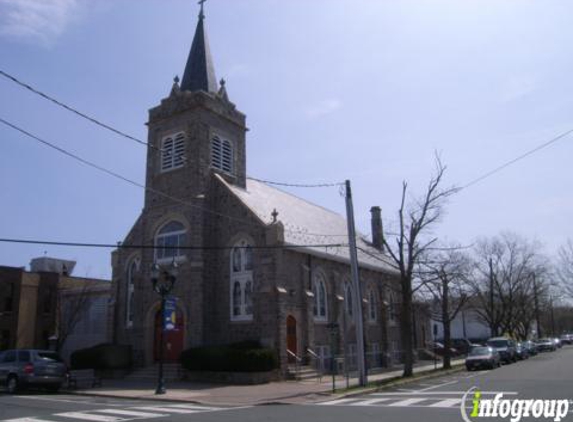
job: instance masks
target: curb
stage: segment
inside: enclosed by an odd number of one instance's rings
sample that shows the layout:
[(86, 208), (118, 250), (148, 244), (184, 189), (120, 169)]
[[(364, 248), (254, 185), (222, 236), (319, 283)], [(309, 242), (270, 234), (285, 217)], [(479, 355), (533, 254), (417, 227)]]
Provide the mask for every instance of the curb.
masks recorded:
[(426, 371), (419, 372), (418, 374), (414, 373), (414, 376), (409, 378), (403, 378), (400, 376), (383, 380), (372, 386), (361, 388), (356, 388), (351, 391), (339, 393), (330, 393), (331, 397), (328, 399), (337, 398), (342, 398), (353, 397), (379, 391), (394, 387), (394, 386), (405, 385), (428, 379), (435, 378), (463, 371), (464, 365), (460, 363), (447, 370), (439, 369), (435, 370), (433, 369)]
[(214, 402), (203, 400), (172, 397), (154, 396), (131, 396), (119, 395), (111, 393), (101, 393), (86, 391), (62, 390), (63, 393), (72, 395), (94, 397), (110, 398), (132, 400), (142, 400), (162, 402), (189, 403), (208, 406), (220, 406), (227, 407), (250, 406), (289, 405), (294, 404), (286, 400), (308, 396), (324, 396), (324, 399), (320, 398), (312, 402), (318, 403), (336, 398), (354, 397), (394, 387), (400, 385), (405, 385), (425, 379), (437, 378), (446, 375), (459, 372), (464, 369), (463, 363), (459, 363), (448, 370), (436, 370), (432, 369), (414, 373), (414, 376), (409, 378), (402, 378), (401, 376), (380, 380), (370, 386), (362, 388), (353, 388), (349, 391), (338, 393), (332, 393), (330, 389), (320, 391), (297, 393), (285, 396), (273, 398), (257, 402), (230, 403)]

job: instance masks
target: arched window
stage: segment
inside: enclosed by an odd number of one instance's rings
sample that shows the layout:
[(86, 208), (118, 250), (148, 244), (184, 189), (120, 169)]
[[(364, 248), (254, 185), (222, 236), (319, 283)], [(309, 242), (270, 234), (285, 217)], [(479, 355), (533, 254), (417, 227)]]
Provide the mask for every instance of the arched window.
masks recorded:
[(171, 221), (163, 226), (157, 233), (155, 239), (155, 260), (158, 262), (166, 262), (174, 260), (178, 260), (184, 256), (184, 252), (179, 247), (183, 246), (186, 242), (186, 230), (183, 224), (177, 221)]
[(231, 293), (230, 297), (231, 303), (231, 320), (252, 320), (253, 312), (253, 268), (252, 247), (244, 239), (235, 245), (231, 252), (230, 259), (230, 279)]
[(319, 273), (314, 275), (313, 286), (313, 292), (314, 296), (313, 311), (314, 319), (317, 321), (327, 321), (327, 293), (325, 281), (323, 276)]
[(378, 304), (376, 292), (374, 288), (370, 288), (368, 292), (368, 313), (369, 321), (373, 322), (377, 321), (377, 310)]
[(348, 282), (345, 287), (345, 296), (344, 300), (345, 304), (345, 310), (348, 316), (352, 317), (353, 315), (353, 294), (351, 285)]
[(397, 319), (397, 303), (396, 294), (393, 290), (389, 290), (389, 298), (388, 315), (388, 319), (391, 324), (395, 324)]
[(232, 294), (232, 317), (236, 317), (241, 315), (241, 284), (238, 280), (233, 283)]
[(181, 167), (185, 164), (185, 135), (182, 131), (178, 133), (166, 136), (162, 141), (161, 146), (161, 171), (163, 172), (175, 169)]
[(230, 173), (234, 172), (233, 171), (233, 148), (232, 143), (228, 140), (222, 139), (218, 136), (213, 136), (211, 143), (211, 167)]
[(126, 327), (129, 328), (133, 326), (134, 316), (134, 294), (135, 276), (139, 268), (139, 258), (134, 259), (128, 264), (126, 274)]

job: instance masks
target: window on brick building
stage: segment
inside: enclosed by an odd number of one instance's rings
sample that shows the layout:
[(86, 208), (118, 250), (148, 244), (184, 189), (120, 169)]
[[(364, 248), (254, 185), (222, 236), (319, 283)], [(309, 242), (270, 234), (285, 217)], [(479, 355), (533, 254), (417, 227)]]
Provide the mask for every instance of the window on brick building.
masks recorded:
[(233, 171), (233, 148), (232, 143), (228, 140), (222, 139), (218, 136), (213, 136), (211, 143), (211, 167), (230, 173), (234, 172)]
[(244, 320), (252, 320), (253, 312), (253, 267), (252, 248), (247, 241), (243, 240), (236, 244), (231, 252), (230, 261), (230, 302), (231, 320), (237, 321)]
[(393, 325), (396, 324), (397, 319), (398, 315), (398, 306), (396, 294), (397, 293), (392, 290), (390, 290), (388, 300), (389, 298), (388, 313), (388, 317), (389, 323)]
[(326, 285), (324, 277), (321, 273), (316, 273), (313, 278), (313, 292), (314, 298), (313, 309), (313, 313), (315, 321), (327, 321), (327, 294)]
[(139, 269), (139, 258), (135, 258), (130, 261), (127, 267), (126, 276), (126, 327), (129, 328), (133, 326), (134, 316), (134, 296), (135, 278), (136, 274)]
[(15, 290), (14, 283), (9, 283), (7, 291), (7, 295), (4, 299), (3, 308), (3, 312), (12, 312), (13, 310), (13, 305)]
[(377, 321), (377, 312), (378, 302), (376, 292), (374, 288), (370, 288), (368, 292), (368, 312), (369, 322), (373, 322)]
[(346, 314), (351, 317), (353, 316), (353, 295), (352, 288), (350, 284), (351, 283), (347, 283), (345, 287), (345, 294), (344, 301)]
[(176, 134), (167, 136), (162, 140), (161, 147), (161, 171), (163, 172), (172, 170), (184, 166), (185, 162), (185, 134), (182, 132)]
[(155, 260), (160, 263), (170, 262), (184, 257), (184, 251), (179, 248), (186, 243), (186, 230), (183, 224), (177, 221), (171, 221), (163, 226), (157, 233), (155, 240)]

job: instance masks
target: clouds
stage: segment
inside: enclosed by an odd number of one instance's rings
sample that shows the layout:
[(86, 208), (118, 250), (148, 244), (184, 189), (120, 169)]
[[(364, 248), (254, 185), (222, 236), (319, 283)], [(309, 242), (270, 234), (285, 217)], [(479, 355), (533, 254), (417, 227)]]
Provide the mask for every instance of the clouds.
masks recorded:
[(0, 0), (0, 36), (13, 38), (18, 40), (49, 45), (54, 42), (79, 15), (80, 4), (78, 0)]
[(341, 100), (337, 98), (332, 98), (326, 99), (313, 104), (307, 105), (304, 109), (304, 113), (308, 118), (313, 119), (321, 117), (332, 113), (342, 108), (343, 104)]

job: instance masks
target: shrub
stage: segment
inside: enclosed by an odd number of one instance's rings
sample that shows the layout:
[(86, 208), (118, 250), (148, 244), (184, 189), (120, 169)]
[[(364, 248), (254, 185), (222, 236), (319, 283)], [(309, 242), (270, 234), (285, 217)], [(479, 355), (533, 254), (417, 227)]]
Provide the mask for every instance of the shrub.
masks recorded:
[(201, 371), (251, 372), (260, 372), (269, 371), (278, 367), (278, 360), (276, 354), (273, 349), (263, 348), (258, 342), (248, 341), (237, 343), (221, 346), (214, 346), (200, 347), (188, 349), (182, 352), (180, 359), (182, 365), (186, 370)]
[(131, 346), (126, 345), (104, 344), (100, 344), (89, 348), (80, 349), (73, 352), (70, 359), (72, 369), (125, 369), (132, 366), (132, 359)]

